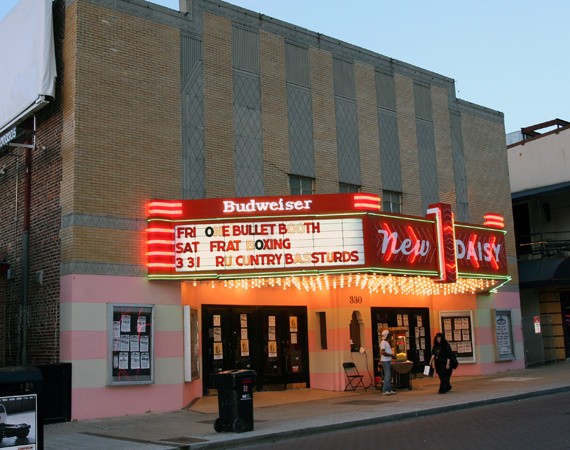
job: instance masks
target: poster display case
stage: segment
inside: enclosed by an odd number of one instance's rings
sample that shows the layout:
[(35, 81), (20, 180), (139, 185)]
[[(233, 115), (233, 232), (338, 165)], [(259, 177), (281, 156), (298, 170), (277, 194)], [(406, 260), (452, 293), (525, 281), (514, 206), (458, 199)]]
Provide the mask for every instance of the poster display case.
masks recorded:
[(515, 359), (514, 348), (512, 323), (511, 310), (503, 310), (496, 309), (491, 310), (494, 327), (494, 337), (496, 361), (509, 361)]
[(441, 311), (439, 315), (442, 333), (451, 346), (452, 351), (456, 354), (457, 358), (460, 363), (476, 363), (475, 352), (473, 312), (469, 310), (464, 311)]
[(118, 304), (108, 304), (108, 332), (109, 352), (108, 385), (150, 384), (154, 383), (154, 305)]

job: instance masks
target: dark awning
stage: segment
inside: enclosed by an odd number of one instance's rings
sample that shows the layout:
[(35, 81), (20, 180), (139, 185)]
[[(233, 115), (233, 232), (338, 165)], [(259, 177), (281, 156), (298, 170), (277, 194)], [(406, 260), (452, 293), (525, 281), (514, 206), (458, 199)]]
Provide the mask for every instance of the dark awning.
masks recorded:
[(526, 199), (537, 196), (548, 195), (560, 193), (565, 192), (570, 190), (570, 181), (552, 185), (539, 187), (511, 193), (511, 199), (517, 201)]
[(519, 281), (521, 289), (537, 287), (570, 287), (570, 257), (564, 258), (547, 258), (518, 262)]

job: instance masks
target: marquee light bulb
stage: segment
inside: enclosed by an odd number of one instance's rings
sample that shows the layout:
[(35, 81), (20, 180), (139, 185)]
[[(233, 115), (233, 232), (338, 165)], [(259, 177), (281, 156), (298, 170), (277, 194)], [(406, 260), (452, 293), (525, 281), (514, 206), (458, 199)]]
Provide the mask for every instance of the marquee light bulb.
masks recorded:
[[(358, 274), (354, 276), (319, 274), (321, 275), (302, 276), (255, 278), (250, 278), (210, 281), (211, 289), (219, 285), (229, 289), (241, 289), (246, 290), (268, 288), (280, 288), (286, 291), (290, 289), (307, 292), (317, 292), (340, 289), (346, 287), (374, 293), (431, 296), (442, 296), (463, 294), (467, 293), (472, 294), (487, 292), (498, 287), (506, 282), (506, 280), (463, 278), (454, 283), (440, 283), (428, 277), (414, 276), (399, 276), (375, 274)], [(196, 286), (206, 281), (194, 280), (192, 285)]]

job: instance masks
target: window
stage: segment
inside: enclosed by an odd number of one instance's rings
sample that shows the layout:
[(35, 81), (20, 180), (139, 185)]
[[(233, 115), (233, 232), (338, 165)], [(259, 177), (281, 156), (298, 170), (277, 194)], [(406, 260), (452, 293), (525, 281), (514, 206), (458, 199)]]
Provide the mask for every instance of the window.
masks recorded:
[(361, 189), (360, 186), (344, 183), (339, 183), (339, 192), (342, 193), (353, 193), (360, 192)]
[(312, 178), (290, 175), (289, 181), (290, 189), (292, 195), (308, 195), (313, 194), (313, 180)]
[(402, 213), (402, 194), (398, 192), (392, 191), (388, 191), (384, 190), (382, 194), (383, 198), (383, 211), (387, 212), (398, 213)]

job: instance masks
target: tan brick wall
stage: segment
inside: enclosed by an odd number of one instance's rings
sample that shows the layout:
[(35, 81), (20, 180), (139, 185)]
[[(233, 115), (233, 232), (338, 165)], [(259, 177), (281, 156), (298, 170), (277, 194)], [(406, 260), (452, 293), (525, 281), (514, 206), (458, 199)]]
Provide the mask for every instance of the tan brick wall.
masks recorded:
[(73, 211), (74, 205), (74, 189), (75, 167), (74, 155), (75, 143), (75, 101), (76, 81), (77, 31), (77, 1), (65, 9), (65, 15), (64, 34), (62, 48), (62, 57), (64, 70), (63, 75), (60, 72), (59, 77), (62, 82), (61, 99), (64, 118), (61, 141), (62, 171), (62, 180), (60, 192), (60, 202), (63, 216)]
[(233, 89), (232, 48), (231, 44), (232, 26), (230, 20), (204, 13), (203, 20), (204, 95), (205, 156), (206, 176), (206, 197), (231, 197), (235, 195), (235, 171)]
[(400, 75), (394, 75), (395, 83), (398, 131), (399, 136), (402, 180), (403, 191), (402, 212), (411, 215), (425, 215), (425, 211), (422, 211), (421, 193), (418, 162), (417, 139), (415, 121), (415, 112), (413, 83), (411, 79)]
[(260, 30), (259, 36), (260, 52), (260, 72), (262, 111), (262, 122), (263, 162), (265, 195), (283, 195), (289, 193), (288, 174), (290, 166), (288, 132), (287, 96), (286, 83), (285, 43), (283, 38)]
[(336, 138), (336, 129), (332, 54), (312, 47), (309, 50), (310, 72), (310, 78), (312, 90), (312, 103), (313, 113), (316, 177), (315, 193), (321, 194), (330, 193), (338, 193), (339, 189), (338, 182), (338, 162)]
[(77, 5), (79, 13), (78, 42), (81, 51), (78, 55), (76, 77), (76, 95), (75, 200), (74, 211), (93, 214), (140, 218), (145, 216), (144, 206), (147, 200), (154, 197), (178, 198), (181, 194), (180, 87), (180, 33), (176, 29), (80, 1)]
[(505, 219), (506, 240), (509, 274), (513, 279), (510, 284), (518, 284), (518, 272), (516, 262), (516, 252), (508, 167), (506, 151), (504, 124), (495, 122), (473, 115), (462, 113), (462, 124), (467, 182), (468, 182), (468, 198), (471, 223), (483, 223), (485, 213), (494, 212), (503, 215)]
[(357, 105), (360, 156), (362, 189), (363, 192), (381, 193), (382, 179), (381, 181), (380, 158), (379, 136), (378, 125), (378, 115), (376, 103), (375, 86), (375, 72), (374, 67), (355, 62), (356, 97)]
[[(181, 196), (181, 176), (179, 36), (178, 30), (78, 0), (67, 11), (66, 30), (64, 46), (65, 76), (63, 105), (66, 127), (63, 132), (63, 178), (61, 190), (63, 216), (71, 212), (105, 217), (142, 218), (146, 216), (146, 205), (151, 198), (177, 198)], [(113, 230), (98, 229), (98, 239), (84, 239), (85, 229), (79, 227), (62, 233), (62, 262), (76, 258), (84, 260), (141, 264), (140, 243), (132, 239), (118, 241), (104, 237), (113, 234)], [(108, 242), (113, 252), (105, 255), (101, 248), (103, 242)], [(75, 53), (76, 46), (82, 51)]]
[(476, 116), (462, 113), (462, 125), (464, 140), (464, 149), (469, 192), (468, 195), (471, 219), (475, 223), (480, 223), (483, 219), (484, 212), (496, 212), (505, 214), (511, 210), (510, 190), (507, 161), (506, 157), (497, 159), (497, 153), (502, 153), (506, 155), (506, 148), (504, 130), (503, 126)]
[(451, 132), (451, 125), (449, 112), (448, 95), (448, 90), (441, 88), (432, 85), (431, 92), (434, 133), (436, 154), (438, 184), (439, 190), (439, 202), (451, 204), (452, 210), (456, 212), (456, 199)]
[[(73, 246), (65, 246), (62, 250), (62, 259), (68, 261), (82, 261), (87, 260), (107, 263), (112, 264), (128, 264), (137, 265), (146, 260), (146, 233), (143, 231), (120, 230), (84, 227), (68, 228), (62, 232), (62, 243), (65, 241), (73, 240)], [(71, 238), (71, 229), (73, 233)]]

